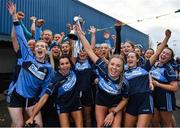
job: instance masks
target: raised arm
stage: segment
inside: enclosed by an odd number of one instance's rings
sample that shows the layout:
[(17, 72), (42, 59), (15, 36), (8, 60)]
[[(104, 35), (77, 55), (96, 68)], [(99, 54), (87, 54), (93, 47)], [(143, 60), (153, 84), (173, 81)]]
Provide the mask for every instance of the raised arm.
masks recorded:
[(32, 21), (31, 28), (31, 32), (33, 38), (35, 34), (35, 27), (36, 17), (32, 16), (31, 18), (30, 16), (31, 23)]
[(121, 46), (121, 27), (122, 23), (119, 21), (118, 20), (115, 24), (116, 36), (116, 40), (115, 49), (115, 53), (113, 54), (120, 54), (121, 52), (121, 48), (120, 50)]
[(14, 4), (11, 2), (9, 2), (7, 6), (8, 8), (8, 12), (9, 10), (10, 16), (11, 14), (13, 18), (14, 28), (16, 35), (17, 41), (20, 47), (21, 53), (23, 59), (27, 59), (27, 57), (33, 56), (33, 54), (29, 47), (27, 43), (27, 39), (26, 41), (22, 28), (19, 24), (19, 22), (16, 11), (16, 7), (15, 4)]
[(165, 38), (164, 39), (157, 50), (153, 56), (151, 56), (150, 60), (150, 64), (153, 65), (154, 65), (154, 64), (158, 58), (158, 57), (163, 50), (166, 46), (168, 41), (171, 36), (171, 32), (168, 28), (165, 32)]
[(15, 32), (14, 31), (14, 26), (12, 26), (11, 37), (14, 51), (17, 53), (19, 49), (19, 45), (17, 41)]
[(44, 20), (42, 19), (38, 19), (37, 22), (37, 26), (35, 28), (35, 39), (36, 41), (41, 39), (42, 29), (42, 25), (44, 24)]
[(31, 39), (32, 37), (32, 35), (28, 30), (22, 21), (22, 20), (24, 17), (24, 13), (22, 11), (18, 11), (20, 12), (17, 12), (17, 17), (20, 22), (20, 24), (27, 39)]
[(91, 34), (91, 48), (94, 49), (95, 48), (96, 40), (96, 34), (95, 36), (96, 32), (96, 28), (94, 26), (90, 26), (90, 30), (88, 30)]
[(93, 51), (88, 41), (82, 32), (79, 28), (78, 25), (75, 25), (75, 29), (79, 37), (84, 48), (91, 59), (95, 64), (98, 59), (99, 59), (97, 55), (96, 57), (96, 55)]

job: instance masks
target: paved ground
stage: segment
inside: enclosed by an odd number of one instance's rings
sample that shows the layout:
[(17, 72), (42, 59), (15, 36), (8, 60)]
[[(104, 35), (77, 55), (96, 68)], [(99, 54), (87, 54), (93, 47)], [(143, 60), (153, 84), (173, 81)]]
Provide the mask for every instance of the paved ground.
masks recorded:
[(0, 127), (6, 127), (4, 126), (9, 127), (10, 126), (10, 122), (11, 122), (7, 108), (6, 101), (5, 103), (5, 98), (3, 94), (0, 94)]
[[(0, 94), (0, 127), (9, 127), (10, 125), (11, 120), (10, 119), (8, 112), (7, 107), (5, 100), (5, 96), (2, 94)], [(177, 127), (180, 127), (180, 88), (179, 90), (176, 94), (177, 101), (177, 105), (179, 106), (174, 113), (177, 125)]]

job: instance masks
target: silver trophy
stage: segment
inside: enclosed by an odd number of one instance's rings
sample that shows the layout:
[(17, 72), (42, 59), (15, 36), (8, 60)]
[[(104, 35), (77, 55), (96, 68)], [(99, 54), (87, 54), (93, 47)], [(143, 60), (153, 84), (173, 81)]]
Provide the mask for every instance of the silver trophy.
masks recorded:
[[(81, 27), (84, 23), (84, 22), (83, 18), (79, 16), (75, 16), (74, 19), (75, 23), (77, 23), (80, 29), (81, 31), (82, 29), (82, 27)], [(72, 29), (68, 35), (69, 38), (73, 40), (78, 40), (78, 37), (75, 31)]]

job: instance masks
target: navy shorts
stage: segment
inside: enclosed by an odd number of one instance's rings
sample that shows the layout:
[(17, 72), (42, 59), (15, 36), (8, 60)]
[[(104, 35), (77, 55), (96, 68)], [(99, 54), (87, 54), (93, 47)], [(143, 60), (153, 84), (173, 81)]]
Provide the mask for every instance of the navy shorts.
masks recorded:
[(96, 105), (98, 105), (105, 106), (109, 108), (117, 106), (122, 99), (122, 96), (120, 95), (113, 95), (109, 94), (102, 90), (98, 90), (96, 96)]
[(60, 103), (56, 103), (56, 109), (58, 114), (63, 113), (68, 113), (80, 110), (82, 109), (82, 105), (81, 102), (79, 98), (74, 98), (72, 103), (67, 105), (64, 103), (65, 104)]
[(17, 107), (26, 108), (32, 106), (36, 104), (36, 99), (34, 98), (25, 98), (17, 93), (15, 89), (14, 90), (10, 96), (9, 94), (9, 98), (8, 107), (13, 107), (13, 108)]
[(152, 114), (154, 111), (153, 97), (152, 96), (149, 92), (145, 93), (140, 93), (132, 95), (129, 98), (128, 103), (126, 107), (126, 113), (127, 113), (134, 116), (138, 116), (140, 114)]
[(93, 92), (91, 88), (87, 89), (89, 90), (84, 91), (80, 91), (80, 96), (81, 102), (83, 106), (88, 106), (86, 107), (91, 106), (94, 104)]
[(154, 103), (155, 108), (157, 108), (157, 110), (162, 111), (166, 111), (170, 112), (174, 110), (175, 110), (175, 103), (176, 105), (175, 100), (175, 96), (173, 92), (168, 92), (164, 90), (160, 89), (157, 88), (153, 93)]

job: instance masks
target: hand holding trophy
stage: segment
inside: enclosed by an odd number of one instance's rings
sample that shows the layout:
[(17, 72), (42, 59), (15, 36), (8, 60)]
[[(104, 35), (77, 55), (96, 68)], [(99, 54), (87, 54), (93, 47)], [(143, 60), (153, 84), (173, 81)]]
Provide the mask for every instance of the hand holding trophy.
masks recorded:
[[(74, 19), (75, 24), (79, 24), (78, 25), (80, 29), (81, 30), (82, 30), (82, 26), (84, 23), (85, 22), (82, 17), (78, 16), (75, 16)], [(72, 29), (68, 35), (69, 38), (73, 40), (78, 40), (78, 37), (75, 31)]]

